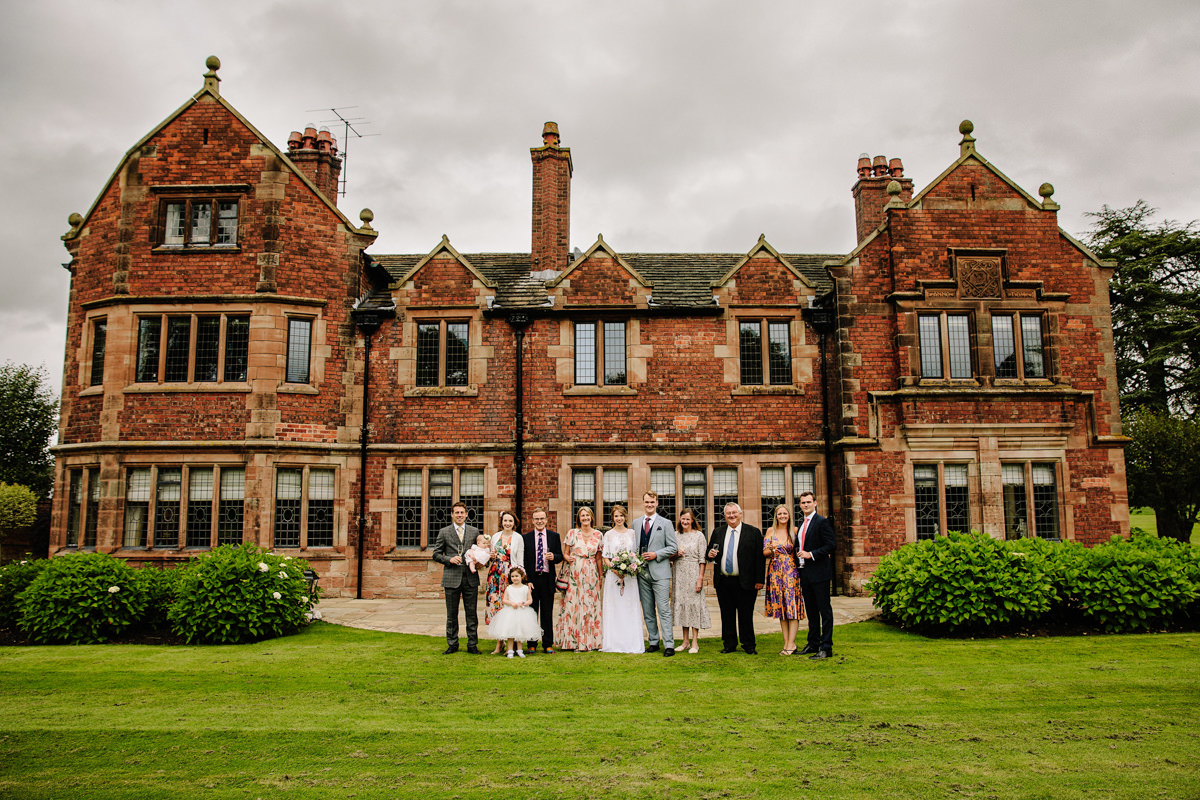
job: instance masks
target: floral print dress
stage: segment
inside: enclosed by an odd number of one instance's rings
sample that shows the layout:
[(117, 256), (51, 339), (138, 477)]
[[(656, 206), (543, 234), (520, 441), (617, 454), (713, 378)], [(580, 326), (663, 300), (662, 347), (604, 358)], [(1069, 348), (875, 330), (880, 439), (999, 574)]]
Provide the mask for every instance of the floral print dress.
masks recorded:
[(564, 552), (568, 547), (575, 560), (568, 567), (568, 586), (555, 625), (555, 641), (557, 646), (563, 649), (582, 651), (600, 649), (602, 645), (601, 611), (602, 607), (601, 572), (597, 557), (602, 541), (602, 534), (594, 529), (591, 537), (586, 540), (579, 530), (571, 529), (563, 541)]
[(495, 558), (491, 561), (487, 576), (485, 614), (485, 624), (490, 624), (494, 615), (503, 607), (503, 594), (508, 585), (508, 572), (511, 566), (511, 560), (510, 556), (512, 539), (507, 547), (503, 542), (502, 537), (497, 537), (494, 549)]
[(764, 613), (767, 617), (798, 620), (805, 618), (800, 585), (799, 570), (794, 556), (795, 544), (790, 538), (786, 541), (772, 535), (766, 542), (776, 544), (776, 551), (769, 559), (767, 566), (764, 599)]

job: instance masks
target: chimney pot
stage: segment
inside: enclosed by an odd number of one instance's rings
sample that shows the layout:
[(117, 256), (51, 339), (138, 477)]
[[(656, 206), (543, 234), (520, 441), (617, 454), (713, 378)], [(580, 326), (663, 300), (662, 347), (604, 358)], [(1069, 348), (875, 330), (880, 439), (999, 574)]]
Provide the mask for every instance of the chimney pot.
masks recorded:
[(870, 177), (871, 173), (871, 157), (866, 153), (861, 153), (858, 159), (857, 168), (858, 178), (863, 179)]
[(875, 177), (881, 177), (888, 174), (887, 163), (886, 157), (882, 155), (876, 155), (873, 161), (873, 173)]
[(891, 177), (896, 178), (903, 177), (903, 169), (902, 160), (899, 158), (891, 158), (889, 161), (889, 172)]
[(551, 146), (558, 147), (560, 142), (559, 130), (556, 122), (548, 121), (544, 125), (542, 135), (544, 146)]
[(289, 151), (297, 150), (301, 147), (302, 141), (302, 134), (297, 131), (292, 131), (289, 136), (288, 141), (288, 147)]

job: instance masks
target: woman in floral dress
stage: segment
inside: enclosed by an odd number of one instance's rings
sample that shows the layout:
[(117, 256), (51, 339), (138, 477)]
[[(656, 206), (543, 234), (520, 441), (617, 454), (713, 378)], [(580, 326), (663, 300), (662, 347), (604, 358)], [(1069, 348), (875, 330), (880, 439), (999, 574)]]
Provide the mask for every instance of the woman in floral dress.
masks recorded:
[(695, 515), (690, 509), (685, 508), (679, 515), (676, 535), (678, 550), (672, 565), (674, 594), (673, 612), (674, 622), (682, 627), (682, 639), (678, 649), (692, 653), (698, 653), (698, 631), (712, 627), (704, 592), (703, 580), (706, 567), (705, 552), (707, 548), (705, 535), (694, 528)]
[(599, 554), (602, 541), (602, 533), (593, 528), (593, 513), (588, 507), (582, 507), (577, 513), (577, 526), (569, 531), (561, 542), (568, 573), (568, 585), (558, 617), (555, 622), (555, 641), (561, 649), (583, 652), (600, 649), (602, 644), (600, 563)]
[(779, 618), (785, 646), (780, 655), (793, 655), (796, 650), (795, 642), (800, 620), (805, 618), (800, 585), (799, 569), (795, 557), (795, 541), (797, 530), (791, 523), (791, 514), (787, 505), (779, 505), (774, 509), (772, 526), (764, 533), (764, 556), (768, 558), (764, 603), (765, 616)]
[[(504, 591), (508, 585), (508, 574), (511, 566), (524, 566), (523, 539), (519, 532), (519, 520), (512, 512), (506, 511), (500, 515), (501, 530), (491, 537), (491, 547), (493, 555), (488, 569), (486, 590), (485, 623), (490, 624), (494, 615), (502, 608)], [(497, 641), (493, 655), (502, 653), (503, 641)]]

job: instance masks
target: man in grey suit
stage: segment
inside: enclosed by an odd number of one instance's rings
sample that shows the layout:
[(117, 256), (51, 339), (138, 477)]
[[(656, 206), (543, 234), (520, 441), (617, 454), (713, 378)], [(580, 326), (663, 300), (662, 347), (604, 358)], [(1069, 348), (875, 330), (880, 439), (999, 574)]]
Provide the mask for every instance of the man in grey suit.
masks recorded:
[(673, 621), (670, 600), (671, 568), (669, 559), (677, 553), (677, 541), (672, 521), (657, 515), (657, 493), (648, 490), (643, 496), (645, 515), (634, 520), (632, 528), (640, 537), (639, 551), (646, 564), (645, 568), (638, 573), (638, 585), (645, 623), (649, 636), (649, 644), (646, 649), (646, 653), (658, 651), (661, 637), (666, 658), (674, 655)]
[(443, 654), (453, 654), (459, 650), (458, 609), (460, 598), (465, 609), (466, 625), (468, 642), (467, 653), (479, 655), (477, 644), (478, 629), (477, 606), (479, 574), (469, 570), (465, 562), (465, 551), (474, 544), (479, 531), (475, 526), (466, 524), (467, 508), (462, 502), (456, 502), (452, 508), (452, 524), (443, 527), (439, 532), (432, 551), (432, 558), (444, 566), (441, 584), (445, 593), (447, 614), (446, 631), (447, 648)]

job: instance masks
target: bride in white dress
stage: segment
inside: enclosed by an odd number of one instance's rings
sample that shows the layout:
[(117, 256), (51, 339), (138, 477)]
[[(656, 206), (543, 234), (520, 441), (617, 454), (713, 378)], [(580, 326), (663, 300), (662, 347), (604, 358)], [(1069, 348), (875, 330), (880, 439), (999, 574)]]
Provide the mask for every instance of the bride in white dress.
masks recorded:
[(611, 513), (614, 527), (604, 534), (602, 555), (606, 569), (602, 610), (602, 651), (614, 653), (644, 653), (643, 616), (637, 580), (634, 576), (625, 577), (623, 591), (617, 573), (611, 569), (611, 560), (623, 551), (637, 552), (638, 546), (635, 531), (626, 527), (627, 514), (623, 506), (615, 505)]

